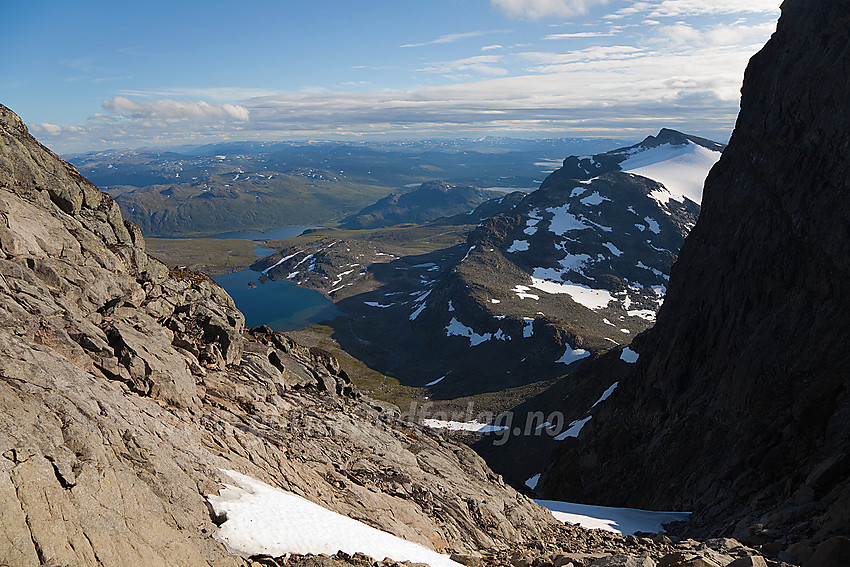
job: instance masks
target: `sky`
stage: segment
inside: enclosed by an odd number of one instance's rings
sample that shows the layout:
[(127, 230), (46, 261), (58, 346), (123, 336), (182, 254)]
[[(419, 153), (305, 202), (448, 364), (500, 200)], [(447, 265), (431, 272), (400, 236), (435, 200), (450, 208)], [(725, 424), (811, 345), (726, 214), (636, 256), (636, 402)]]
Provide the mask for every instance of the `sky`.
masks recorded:
[(60, 154), (114, 148), (160, 147), (234, 140), (393, 140), (496, 136), (531, 138), (594, 137), (638, 138), (668, 127), (726, 142), (735, 123), (745, 65), (776, 29), (780, 0), (359, 0), (242, 0), (146, 0), (142, 2), (87, 0), (2, 0), (0, 82), (0, 102), (19, 114), (37, 139)]

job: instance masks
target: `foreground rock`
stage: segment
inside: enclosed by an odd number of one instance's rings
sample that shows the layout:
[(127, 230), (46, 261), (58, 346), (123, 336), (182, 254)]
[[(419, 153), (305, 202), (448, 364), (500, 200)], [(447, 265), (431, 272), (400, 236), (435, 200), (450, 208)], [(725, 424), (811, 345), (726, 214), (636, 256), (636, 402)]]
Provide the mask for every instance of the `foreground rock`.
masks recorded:
[(552, 497), (658, 508), (696, 509), (698, 533), (720, 533), (733, 536), (782, 560), (802, 562), (813, 559), (833, 536), (847, 536), (850, 525), (850, 374), (847, 370), (850, 339), (845, 298), (850, 294), (850, 247), (847, 116), (850, 100), (845, 76), (835, 70), (850, 64), (846, 18), (850, 2), (815, 3), (787, 0), (776, 34), (748, 67), (743, 89), (742, 109), (732, 140), (706, 183), (702, 212), (673, 269), (669, 293), (654, 328), (634, 341), (632, 348), (640, 355), (634, 369), (573, 442), (552, 463), (544, 489)]
[(502, 483), (471, 450), (399, 420), (392, 410), (358, 396), (332, 356), (318, 349), (306, 349), (264, 327), (245, 332), (243, 318), (224, 291), (201, 274), (171, 269), (145, 254), (143, 239), (134, 225), (124, 222), (113, 201), (30, 137), (17, 115), (0, 105), (0, 408), (0, 565), (221, 566), (246, 564), (211, 537), (224, 519), (213, 515), (205, 497), (218, 491), (225, 469), (232, 469), (306, 497), (326, 507), (421, 544), (450, 553), (474, 553), (486, 548), (503, 549), (547, 537), (555, 538), (561, 529), (546, 512)]
[[(452, 559), (458, 563), (471, 567), (698, 567), (781, 567), (781, 563), (769, 561), (753, 550), (732, 539), (718, 538), (702, 542), (683, 540), (675, 542), (660, 533), (648, 537), (619, 537), (606, 532), (585, 532), (578, 528), (566, 528), (563, 539), (557, 543), (542, 541), (529, 546), (519, 546), (514, 549), (480, 554), (453, 554)], [(361, 554), (348, 555), (341, 552), (333, 556), (318, 555), (278, 557), (258, 556), (253, 558), (255, 567), (347, 567), (352, 565), (360, 567), (396, 567), (418, 565), (406, 562), (376, 561)]]

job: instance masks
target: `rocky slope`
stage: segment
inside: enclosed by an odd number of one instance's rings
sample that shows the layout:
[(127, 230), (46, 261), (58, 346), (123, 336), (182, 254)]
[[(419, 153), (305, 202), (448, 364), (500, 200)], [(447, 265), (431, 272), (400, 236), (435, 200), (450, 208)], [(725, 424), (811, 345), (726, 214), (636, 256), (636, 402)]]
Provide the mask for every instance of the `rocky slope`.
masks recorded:
[(301, 495), (330, 508), (435, 549), (467, 553), (556, 537), (560, 529), (547, 513), (502, 483), (473, 451), (398, 420), (393, 410), (357, 396), (334, 359), (322, 351), (303, 349), (284, 336), (262, 328), (244, 332), (242, 316), (221, 288), (199, 274), (170, 270), (146, 254), (139, 229), (123, 220), (114, 202), (29, 136), (19, 117), (0, 105), (0, 397), (0, 565), (243, 565), (245, 560), (231, 555), (212, 536), (223, 519), (212, 514), (205, 495), (216, 493), (224, 477), (219, 469), (233, 469)]
[[(844, 70), (850, 66), (850, 42), (846, 33), (850, 1), (818, 3), (785, 0), (777, 32), (763, 50), (752, 59), (744, 81), (741, 113), (729, 146), (707, 180), (700, 219), (684, 245), (672, 273), (669, 292), (654, 328), (634, 341), (632, 348), (641, 356), (608, 401), (600, 405), (575, 442), (568, 444), (551, 465), (544, 490), (553, 497), (630, 505), (699, 510), (697, 525), (783, 551), (783, 558), (807, 561), (816, 545), (833, 536), (847, 536), (850, 523), (850, 398), (848, 298), (850, 291), (850, 240), (848, 174), (850, 92)], [(811, 562), (818, 565), (847, 563), (846, 552), (831, 563)], [(837, 550), (850, 545), (846, 539), (835, 544)]]

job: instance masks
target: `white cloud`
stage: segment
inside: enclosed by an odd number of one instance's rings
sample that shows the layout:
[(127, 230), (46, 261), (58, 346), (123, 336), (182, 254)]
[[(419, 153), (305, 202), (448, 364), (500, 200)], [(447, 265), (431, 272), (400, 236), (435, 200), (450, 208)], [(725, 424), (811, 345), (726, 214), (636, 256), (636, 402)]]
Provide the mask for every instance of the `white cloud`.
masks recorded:
[(105, 122), (115, 122), (118, 120), (111, 116), (105, 115), (101, 113), (95, 113), (86, 119), (88, 120), (93, 120)]
[(614, 32), (605, 32), (599, 31), (597, 32), (585, 32), (565, 33), (551, 34), (543, 37), (544, 40), (550, 40), (573, 39), (585, 38), (608, 37), (614, 36)]
[(692, 44), (700, 40), (702, 36), (701, 32), (691, 26), (681, 22), (679, 23), (662, 27), (659, 34), (677, 45)]
[(85, 133), (85, 129), (78, 126), (70, 125), (60, 125), (44, 122), (42, 123), (36, 123), (28, 124), (28, 128), (32, 134), (43, 134), (49, 136), (58, 136), (62, 135), (71, 136), (75, 136), (79, 134)]
[(748, 0), (744, 2), (740, 0), (655, 0), (634, 2), (631, 6), (623, 8), (607, 17), (612, 18), (618, 18), (636, 14), (642, 14), (649, 18), (715, 15), (746, 14), (773, 14), (778, 15), (781, 0)]
[(529, 19), (538, 19), (550, 17), (567, 17), (586, 13), (592, 6), (606, 4), (610, 0), (491, 0), (491, 4), (499, 8), (509, 17), (515, 17)]
[(184, 101), (169, 99), (162, 99), (154, 101), (137, 102), (123, 96), (117, 96), (110, 100), (104, 100), (102, 105), (105, 110), (125, 118), (142, 119), (152, 118), (163, 119), (189, 119), (202, 121), (219, 120), (229, 120), (246, 121), (250, 118), (248, 109), (241, 105), (228, 103), (217, 105), (213, 105), (203, 101)]
[(62, 127), (58, 125), (53, 124), (44, 122), (45, 123), (39, 123), (29, 124), (29, 128), (31, 132), (36, 133), (45, 133), (52, 136), (59, 135), (62, 131)]
[(753, 25), (745, 25), (740, 23), (715, 25), (699, 29), (680, 21), (670, 25), (659, 24), (653, 32), (655, 37), (649, 41), (655, 44), (664, 43), (672, 45), (678, 48), (685, 46), (690, 50), (701, 49), (718, 49), (722, 48), (742, 50), (749, 52), (753, 51), (768, 38), (775, 28), (775, 23), (769, 22)]
[(606, 65), (626, 59), (631, 59), (641, 55), (646, 55), (642, 49), (631, 46), (596, 46), (562, 53), (542, 52), (525, 52), (519, 55), (525, 59), (537, 64), (535, 67), (528, 69), (528, 71), (547, 73), (569, 71), (571, 65), (582, 62), (603, 61)]
[(399, 47), (403, 48), (420, 47), (430, 45), (452, 43), (463, 40), (490, 34), (498, 33), (498, 30), (491, 30), (489, 31), (475, 31), (462, 33), (446, 34), (435, 39), (423, 42), (417, 43), (404, 44)]
[(489, 45), (481, 47), (481, 51), (487, 51), (494, 50), (503, 49), (503, 46), (498, 44), (492, 44), (494, 45)]
[(506, 75), (508, 71), (501, 67), (493, 66), (504, 58), (498, 55), (479, 55), (453, 61), (432, 63), (419, 70), (430, 72), (445, 74), (449, 74), (470, 72), (474, 72), (485, 75), (494, 76)]
[(151, 97), (191, 97), (205, 100), (224, 101), (242, 100), (249, 98), (270, 95), (275, 93), (267, 89), (236, 87), (214, 87), (208, 88), (186, 87), (168, 87), (159, 89), (141, 90), (118, 90), (117, 94), (128, 97), (146, 98)]

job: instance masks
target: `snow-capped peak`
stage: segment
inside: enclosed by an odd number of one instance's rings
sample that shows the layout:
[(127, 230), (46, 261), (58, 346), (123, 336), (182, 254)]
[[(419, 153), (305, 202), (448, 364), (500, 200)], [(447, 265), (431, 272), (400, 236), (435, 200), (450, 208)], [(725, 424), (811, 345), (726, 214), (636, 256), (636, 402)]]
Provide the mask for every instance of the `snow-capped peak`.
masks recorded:
[(682, 203), (686, 197), (697, 204), (701, 203), (703, 186), (707, 174), (721, 156), (721, 151), (709, 149), (688, 139), (686, 144), (681, 145), (665, 144), (643, 150), (633, 154), (619, 164), (622, 171), (650, 178), (662, 184), (667, 191), (654, 191), (650, 196), (665, 205), (671, 198)]

